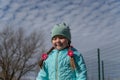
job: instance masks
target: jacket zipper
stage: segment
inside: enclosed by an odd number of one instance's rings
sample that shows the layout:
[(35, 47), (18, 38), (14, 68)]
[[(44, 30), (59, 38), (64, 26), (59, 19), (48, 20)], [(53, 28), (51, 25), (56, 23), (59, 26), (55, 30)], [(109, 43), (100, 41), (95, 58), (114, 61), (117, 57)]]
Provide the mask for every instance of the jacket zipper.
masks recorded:
[(54, 80), (58, 80), (58, 58), (59, 50), (56, 57), (56, 79)]

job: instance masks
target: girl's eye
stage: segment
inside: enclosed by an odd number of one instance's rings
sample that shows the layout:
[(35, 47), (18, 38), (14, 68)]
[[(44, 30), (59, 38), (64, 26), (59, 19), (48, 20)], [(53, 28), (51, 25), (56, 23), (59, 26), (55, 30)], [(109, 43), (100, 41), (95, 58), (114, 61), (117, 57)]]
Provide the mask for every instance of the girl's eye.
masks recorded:
[(55, 36), (52, 40), (56, 40)]

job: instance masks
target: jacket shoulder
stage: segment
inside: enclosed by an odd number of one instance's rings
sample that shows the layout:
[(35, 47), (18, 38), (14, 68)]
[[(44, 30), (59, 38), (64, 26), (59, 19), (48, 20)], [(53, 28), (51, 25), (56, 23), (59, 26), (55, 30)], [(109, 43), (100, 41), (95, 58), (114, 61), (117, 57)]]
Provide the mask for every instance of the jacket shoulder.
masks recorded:
[(80, 53), (76, 48), (72, 48), (72, 50), (76, 56), (77, 55), (80, 56), (81, 55), (81, 51)]

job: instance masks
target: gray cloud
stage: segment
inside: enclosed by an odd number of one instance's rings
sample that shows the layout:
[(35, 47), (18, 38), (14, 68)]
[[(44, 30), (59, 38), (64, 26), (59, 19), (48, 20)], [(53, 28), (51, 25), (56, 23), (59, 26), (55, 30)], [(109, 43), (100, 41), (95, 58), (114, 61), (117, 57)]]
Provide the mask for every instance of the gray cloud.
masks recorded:
[[(0, 24), (3, 25), (9, 24), (13, 24), (17, 26), (21, 26), (41, 29), (45, 30), (47, 32), (52, 28), (52, 26), (61, 22), (66, 22), (70, 27), (71, 28), (73, 44), (79, 48), (81, 48), (82, 51), (87, 50), (93, 48), (98, 47), (106, 43), (112, 43), (112, 41), (116, 41), (120, 39), (119, 32), (120, 27), (119, 29), (120, 22), (119, 24), (120, 18), (119, 19), (120, 13), (120, 9), (119, 11), (120, 5), (120, 1), (118, 0), (108, 0), (110, 1), (102, 0), (103, 1), (99, 0), (70, 0), (68, 1), (64, 0), (58, 1), (60, 0), (29, 0), (18, 0), (20, 1), (12, 0), (6, 1), (2, 0), (0, 3)], [(50, 36), (48, 32), (47, 34), (46, 32), (46, 38), (50, 40)], [(50, 45), (49, 41), (45, 43), (48, 45)], [(100, 44), (98, 43), (101, 42)]]
[[(46, 40), (48, 40), (46, 43), (47, 48), (51, 47), (51, 41), (50, 31), (53, 25), (63, 22), (66, 22), (70, 27), (72, 35), (72, 45), (82, 52), (88, 51), (92, 49), (96, 49), (102, 46), (114, 43), (120, 41), (120, 0), (0, 0), (0, 27), (1, 25), (0, 30), (3, 29), (1, 28), (10, 24), (18, 27), (25, 27), (25, 29), (29, 29), (30, 30), (34, 29), (35, 30), (39, 30), (39, 29), (43, 31), (45, 35)], [(110, 54), (112, 54), (111, 52), (110, 50)]]

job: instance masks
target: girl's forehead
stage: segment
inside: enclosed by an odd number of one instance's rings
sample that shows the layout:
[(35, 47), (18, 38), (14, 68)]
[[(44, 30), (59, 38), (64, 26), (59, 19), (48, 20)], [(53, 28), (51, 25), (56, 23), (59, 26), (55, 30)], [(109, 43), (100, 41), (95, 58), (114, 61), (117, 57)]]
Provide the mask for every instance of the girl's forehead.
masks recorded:
[(65, 38), (65, 37), (61, 35), (57, 35), (52, 38), (58, 38), (56, 37), (61, 38)]

